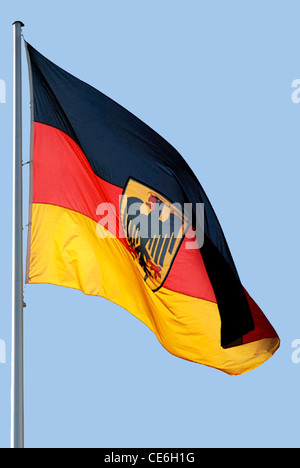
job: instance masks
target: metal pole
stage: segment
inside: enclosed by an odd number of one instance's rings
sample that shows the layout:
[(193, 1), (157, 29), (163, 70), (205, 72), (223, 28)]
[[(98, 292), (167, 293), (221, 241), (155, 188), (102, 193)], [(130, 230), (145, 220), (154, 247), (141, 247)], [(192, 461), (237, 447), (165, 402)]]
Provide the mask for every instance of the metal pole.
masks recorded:
[(22, 181), (22, 87), (21, 64), (21, 30), (24, 25), (19, 21), (13, 22), (14, 30), (14, 115), (13, 122), (14, 130), (13, 157), (14, 161), (13, 166), (13, 241), (12, 264), (12, 364), (11, 387), (11, 448), (24, 448), (24, 416), (23, 393), (23, 244)]

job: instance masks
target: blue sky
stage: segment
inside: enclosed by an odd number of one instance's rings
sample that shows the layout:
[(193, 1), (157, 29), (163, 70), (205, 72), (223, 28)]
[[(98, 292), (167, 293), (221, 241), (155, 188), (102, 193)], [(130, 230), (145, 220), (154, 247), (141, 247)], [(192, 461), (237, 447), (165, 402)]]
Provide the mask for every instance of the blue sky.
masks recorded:
[[(1, 291), (0, 338), (6, 345), (6, 364), (0, 364), (0, 447), (8, 447), (10, 434), (11, 238), (12, 170), (12, 21), (21, 20), (25, 23), (24, 36), (38, 50), (63, 68), (94, 86), (130, 110), (168, 140), (190, 164), (210, 198), (221, 223), (243, 283), (277, 330), (282, 340), (281, 350), (260, 369), (234, 379), (215, 370), (181, 360), (167, 353), (148, 329), (127, 312), (103, 299), (87, 297), (79, 292), (51, 286), (25, 286), (25, 445), (31, 447), (298, 447), (300, 365), (292, 362), (292, 342), (300, 338), (300, 317), (298, 301), (299, 275), (299, 180), (300, 105), (292, 101), (292, 82), (300, 77), (299, 36), (300, 2), (249, 1), (153, 0), (149, 1), (123, 0), (73, 2), (53, 0), (47, 3), (30, 0), (23, 2), (16, 0), (1, 6), (0, 24), (1, 56), (0, 79), (6, 82), (6, 104), (0, 102), (2, 228), (0, 234), (2, 250), (0, 276)], [(26, 59), (23, 53), (24, 163), (29, 158), (29, 91)], [(24, 226), (27, 222), (28, 192), (28, 169), (24, 167)]]

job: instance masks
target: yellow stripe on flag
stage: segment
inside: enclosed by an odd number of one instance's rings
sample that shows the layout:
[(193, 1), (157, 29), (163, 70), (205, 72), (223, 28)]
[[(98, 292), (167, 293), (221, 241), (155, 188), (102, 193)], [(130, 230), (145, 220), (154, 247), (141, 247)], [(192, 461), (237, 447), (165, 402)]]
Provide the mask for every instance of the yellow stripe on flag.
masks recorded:
[(26, 282), (33, 284), (53, 284), (80, 290), (88, 295), (101, 296), (121, 306), (143, 322), (153, 331), (162, 345), (173, 355), (219, 369), (232, 375), (238, 375), (256, 368), (272, 356), (279, 346), (279, 339), (275, 338), (262, 340), (228, 349), (223, 349), (220, 344), (221, 322), (217, 304), (171, 291), (163, 287), (155, 293), (146, 285), (130, 254), (121, 242), (94, 221), (79, 213), (53, 205), (33, 204), (32, 211), (31, 244), (29, 258), (29, 274)]

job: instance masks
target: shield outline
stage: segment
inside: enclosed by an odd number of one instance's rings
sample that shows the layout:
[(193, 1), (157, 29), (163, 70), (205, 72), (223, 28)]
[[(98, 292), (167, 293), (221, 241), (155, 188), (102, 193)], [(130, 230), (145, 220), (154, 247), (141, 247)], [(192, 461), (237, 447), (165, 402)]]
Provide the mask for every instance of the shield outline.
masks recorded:
[[(175, 204), (167, 198), (160, 192), (136, 179), (129, 177), (123, 191), (120, 203), (120, 223), (124, 232), (127, 243), (129, 245), (127, 234), (127, 228), (124, 221), (124, 214), (126, 210), (127, 204), (126, 200), (130, 197), (134, 196), (145, 202), (150, 196), (155, 196), (166, 205), (170, 207)], [(145, 271), (136, 259), (134, 259), (136, 265), (147, 286), (155, 293), (163, 286), (169, 274), (178, 252), (185, 238), (187, 232), (191, 224), (183, 217), (177, 214), (178, 218), (181, 218), (182, 222), (182, 237), (177, 239), (171, 259), (167, 266), (163, 269), (164, 273), (160, 278), (156, 280), (148, 277), (146, 279)], [(141, 195), (144, 193), (148, 194), (148, 198)]]

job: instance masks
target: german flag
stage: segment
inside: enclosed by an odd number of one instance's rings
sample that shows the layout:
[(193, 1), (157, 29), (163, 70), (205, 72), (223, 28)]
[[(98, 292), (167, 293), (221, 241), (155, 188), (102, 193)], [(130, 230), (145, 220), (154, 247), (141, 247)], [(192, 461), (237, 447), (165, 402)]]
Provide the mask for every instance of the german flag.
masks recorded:
[[(178, 357), (219, 369), (231, 375), (239, 375), (257, 367), (270, 358), (279, 347), (280, 341), (272, 326), (242, 285), (222, 230), (210, 202), (195, 175), (179, 153), (165, 140), (131, 113), (97, 90), (71, 75), (47, 59), (27, 43), (27, 49), (32, 95), (32, 115), (31, 197), (26, 283), (45, 283), (78, 289), (89, 295), (101, 296), (121, 306), (148, 326), (167, 350)], [(204, 228), (196, 215), (199, 204), (204, 207)], [(183, 215), (186, 204), (191, 207), (190, 216)], [(203, 232), (203, 243), (197, 234)]]

